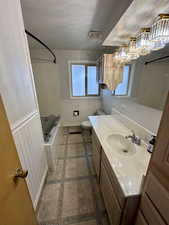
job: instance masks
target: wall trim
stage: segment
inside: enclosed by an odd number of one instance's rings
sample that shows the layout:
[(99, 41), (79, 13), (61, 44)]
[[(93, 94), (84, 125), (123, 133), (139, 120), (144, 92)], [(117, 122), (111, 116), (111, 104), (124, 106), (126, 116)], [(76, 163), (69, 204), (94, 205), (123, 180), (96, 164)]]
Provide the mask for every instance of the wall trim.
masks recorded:
[(38, 115), (39, 115), (39, 112), (36, 110), (34, 111), (29, 114), (28, 114), (22, 118), (22, 119), (17, 121), (17, 122), (12, 125), (11, 124), (11, 128), (13, 135), (16, 131), (17, 133), (17, 130), (21, 129), (23, 126), (27, 124), (27, 122), (28, 122), (33, 118)]
[[(62, 122), (62, 126), (64, 127), (65, 125), (65, 127), (74, 126), (80, 126), (81, 124), (81, 122), (80, 121), (74, 122), (65, 122), (65, 124), (63, 120)], [(87, 120), (87, 119), (86, 118), (86, 120)]]
[(38, 205), (39, 200), (43, 189), (47, 174), (48, 170), (48, 169), (47, 165), (44, 171), (44, 174), (43, 174), (39, 188), (39, 190), (37, 192), (36, 197), (33, 203), (33, 204), (35, 211)]

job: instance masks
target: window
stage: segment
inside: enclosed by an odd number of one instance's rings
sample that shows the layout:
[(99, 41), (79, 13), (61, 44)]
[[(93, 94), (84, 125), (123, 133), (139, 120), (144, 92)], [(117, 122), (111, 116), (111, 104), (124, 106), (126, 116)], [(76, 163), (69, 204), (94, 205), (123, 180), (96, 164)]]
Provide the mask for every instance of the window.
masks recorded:
[(128, 94), (129, 81), (130, 77), (130, 65), (126, 65), (124, 66), (123, 75), (123, 79), (122, 83), (119, 84), (115, 90), (115, 91), (112, 92), (113, 95), (118, 96), (127, 96)]
[(92, 64), (71, 64), (71, 73), (72, 91), (72, 96), (75, 97), (95, 96), (98, 96), (99, 94), (99, 85), (97, 79), (97, 70), (96, 65)]

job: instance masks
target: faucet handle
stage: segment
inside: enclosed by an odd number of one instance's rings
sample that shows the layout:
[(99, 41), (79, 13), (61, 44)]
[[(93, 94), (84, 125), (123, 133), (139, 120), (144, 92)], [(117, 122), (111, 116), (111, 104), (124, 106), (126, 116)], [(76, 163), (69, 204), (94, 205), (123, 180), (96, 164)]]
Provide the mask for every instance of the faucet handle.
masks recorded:
[(140, 138), (137, 136), (135, 136), (135, 144), (140, 145), (141, 145), (141, 138)]
[(136, 137), (134, 130), (131, 130), (132, 136)]

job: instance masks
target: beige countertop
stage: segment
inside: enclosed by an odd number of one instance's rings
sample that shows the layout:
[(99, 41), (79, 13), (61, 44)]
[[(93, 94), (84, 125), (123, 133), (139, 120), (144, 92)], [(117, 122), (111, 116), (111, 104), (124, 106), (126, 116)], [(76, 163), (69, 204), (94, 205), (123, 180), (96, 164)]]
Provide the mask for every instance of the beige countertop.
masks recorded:
[(107, 114), (102, 116), (90, 116), (89, 118), (92, 125), (95, 131), (105, 153), (111, 165), (114, 172), (123, 191), (126, 198), (127, 197), (132, 195), (136, 195), (140, 194), (142, 181), (143, 177), (146, 173), (151, 155), (147, 152), (146, 147), (144, 143), (141, 144), (141, 146), (135, 145), (136, 150), (135, 154), (130, 155), (120, 154), (111, 146), (107, 143), (107, 137), (112, 134), (120, 134), (125, 136), (131, 134), (131, 131), (126, 127), (117, 119), (113, 117), (113, 115), (108, 116)]

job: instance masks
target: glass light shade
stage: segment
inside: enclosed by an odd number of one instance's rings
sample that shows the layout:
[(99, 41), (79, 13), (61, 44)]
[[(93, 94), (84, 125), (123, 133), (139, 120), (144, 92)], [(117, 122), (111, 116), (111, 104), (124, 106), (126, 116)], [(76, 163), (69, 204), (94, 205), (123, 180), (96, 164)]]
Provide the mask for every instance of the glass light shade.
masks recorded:
[(120, 61), (126, 63), (130, 61), (129, 57), (128, 56), (128, 46), (125, 45), (125, 46), (120, 47), (119, 52), (119, 58), (122, 60)]
[(155, 20), (151, 28), (150, 39), (152, 42), (153, 43), (152, 50), (158, 50), (164, 47), (165, 45), (165, 44), (169, 43), (169, 14), (160, 14)]
[(162, 41), (159, 40), (159, 41), (152, 42), (152, 51), (160, 50), (161, 49), (165, 47), (166, 43)]
[(121, 49), (120, 47), (114, 54), (113, 56), (114, 58), (117, 62), (118, 63), (124, 63), (126, 61), (125, 57), (121, 57), (120, 53)]
[(119, 50), (117, 50), (114, 54), (114, 58), (118, 61), (122, 60), (121, 59), (119, 55)]
[(136, 48), (140, 56), (141, 55), (146, 55), (150, 53), (152, 46), (152, 44), (150, 40), (149, 41), (150, 32), (150, 28), (142, 28), (140, 32), (137, 36), (136, 41)]
[(129, 43), (128, 52), (128, 56), (130, 60), (134, 60), (138, 58), (139, 57), (139, 53), (136, 47), (136, 38), (131, 38)]

